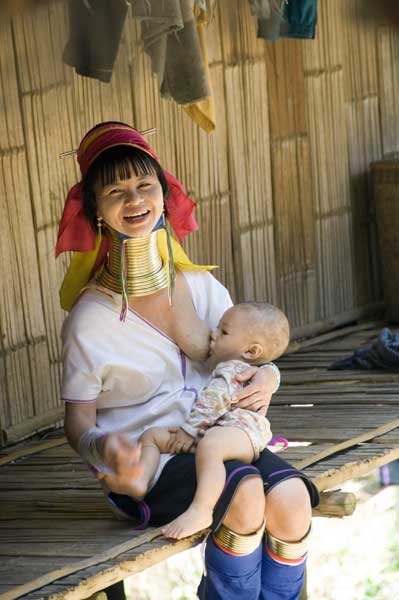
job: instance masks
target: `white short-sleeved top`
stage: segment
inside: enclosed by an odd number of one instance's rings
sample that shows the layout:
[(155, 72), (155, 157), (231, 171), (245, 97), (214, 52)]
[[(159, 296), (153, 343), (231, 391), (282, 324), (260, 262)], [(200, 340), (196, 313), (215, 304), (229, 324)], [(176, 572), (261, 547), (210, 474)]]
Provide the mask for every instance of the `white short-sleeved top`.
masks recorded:
[[(92, 285), (80, 298), (65, 321), (62, 330), (63, 349), (62, 354), (63, 367), (62, 396), (68, 402), (96, 402), (97, 412), (97, 426), (107, 432), (121, 431), (127, 433), (132, 441), (136, 441), (146, 428), (157, 426), (179, 426), (186, 420), (198, 392), (206, 382), (210, 373), (206, 364), (191, 361), (170, 338), (132, 310), (128, 311), (125, 322), (119, 321), (120, 307), (120, 295), (112, 292), (106, 294)], [(198, 315), (212, 329), (218, 326), (222, 314), (233, 304), (228, 291), (207, 271), (183, 272), (190, 289), (194, 306)], [(162, 455), (155, 482), (170, 455)]]

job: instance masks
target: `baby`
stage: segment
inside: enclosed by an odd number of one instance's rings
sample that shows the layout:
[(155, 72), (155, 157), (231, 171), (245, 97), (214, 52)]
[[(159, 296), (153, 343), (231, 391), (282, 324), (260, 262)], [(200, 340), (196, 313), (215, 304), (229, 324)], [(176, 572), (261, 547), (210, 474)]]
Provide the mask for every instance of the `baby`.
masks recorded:
[(144, 432), (140, 440), (142, 450), (141, 461), (144, 466), (144, 474), (132, 484), (137, 498), (144, 496), (158, 467), (161, 452), (187, 452), (195, 450), (197, 479), (197, 488), (192, 504), (184, 513), (163, 528), (164, 536), (179, 539), (188, 536), (210, 525), (214, 507), (223, 490), (225, 479), (224, 460), (237, 459), (249, 463), (257, 459), (271, 438), (270, 424), (266, 418), (250, 410), (235, 407), (231, 397), (241, 386), (234, 379), (251, 365), (261, 365), (274, 360), (282, 355), (289, 342), (289, 323), (283, 312), (276, 307), (265, 303), (243, 303), (226, 310), (217, 329), (211, 333), (210, 360), (213, 371), (209, 382), (200, 393), (186, 422), (179, 428), (172, 430), (165, 428), (151, 428)]

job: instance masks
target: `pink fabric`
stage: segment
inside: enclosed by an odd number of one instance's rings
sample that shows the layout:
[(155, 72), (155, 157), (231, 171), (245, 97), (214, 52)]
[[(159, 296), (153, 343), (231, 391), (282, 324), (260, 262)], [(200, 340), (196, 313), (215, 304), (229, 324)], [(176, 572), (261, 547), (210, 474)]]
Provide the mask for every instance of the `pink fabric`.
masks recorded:
[[(88, 133), (83, 139), (78, 150), (77, 157), (81, 170), (82, 178), (84, 179), (92, 163), (101, 153), (110, 148), (122, 145), (135, 146), (145, 151), (158, 161), (156, 154), (140, 133), (129, 126), (116, 123), (104, 123)], [(56, 249), (56, 257), (61, 253), (67, 251), (87, 252), (95, 249), (95, 232), (83, 213), (82, 190), (82, 180), (69, 190), (60, 223)], [(180, 242), (188, 232), (199, 230), (193, 212), (195, 204), (187, 195), (182, 185), (173, 175), (164, 171), (169, 187), (169, 193), (166, 203), (169, 222)], [(105, 258), (109, 240), (104, 236), (96, 264), (96, 268), (101, 264)]]

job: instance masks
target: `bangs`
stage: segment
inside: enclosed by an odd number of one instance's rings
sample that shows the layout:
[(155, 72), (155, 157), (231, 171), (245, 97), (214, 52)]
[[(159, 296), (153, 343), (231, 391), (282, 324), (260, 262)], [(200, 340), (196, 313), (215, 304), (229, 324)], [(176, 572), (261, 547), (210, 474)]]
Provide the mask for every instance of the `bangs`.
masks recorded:
[(102, 187), (113, 184), (118, 180), (127, 180), (133, 176), (152, 175), (158, 175), (162, 170), (158, 162), (146, 152), (136, 148), (127, 146), (117, 146), (106, 151), (97, 158), (92, 166), (92, 179), (95, 184), (101, 183)]

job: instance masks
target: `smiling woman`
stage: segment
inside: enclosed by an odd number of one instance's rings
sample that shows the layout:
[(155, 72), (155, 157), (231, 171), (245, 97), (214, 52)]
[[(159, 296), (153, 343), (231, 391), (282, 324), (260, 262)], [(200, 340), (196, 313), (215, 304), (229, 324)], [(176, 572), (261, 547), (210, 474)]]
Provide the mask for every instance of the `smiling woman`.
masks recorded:
[[(208, 360), (211, 330), (216, 328), (223, 314), (232, 304), (228, 291), (207, 271), (211, 268), (193, 264), (169, 231), (165, 216), (179, 239), (197, 228), (192, 213), (194, 205), (178, 181), (160, 167), (156, 155), (141, 135), (127, 124), (100, 123), (83, 138), (77, 153), (83, 179), (70, 190), (60, 225), (57, 252), (76, 250), (62, 290), (73, 293), (68, 295), (70, 313), (63, 326), (63, 373), (62, 396), (66, 402), (65, 431), (69, 442), (102, 480), (111, 507), (126, 518), (156, 525), (168, 523), (185, 511), (193, 499), (196, 488), (195, 460), (192, 454), (162, 454), (159, 467), (143, 500), (133, 488), (143, 470), (139, 440), (150, 427), (177, 428), (185, 422), (197, 395), (209, 379), (210, 367)], [(253, 466), (234, 459), (224, 463), (227, 479), (213, 515), (214, 536), (209, 538), (206, 552), (207, 572), (198, 594), (203, 600), (276, 598), (280, 600), (297, 598), (302, 584), (311, 503), (317, 504), (317, 490), (302, 474), (266, 449)], [(277, 384), (274, 370), (252, 366), (239, 375), (242, 386), (237, 393), (237, 406), (256, 412), (261, 420)], [(261, 544), (265, 506), (268, 520), (268, 545)]]

